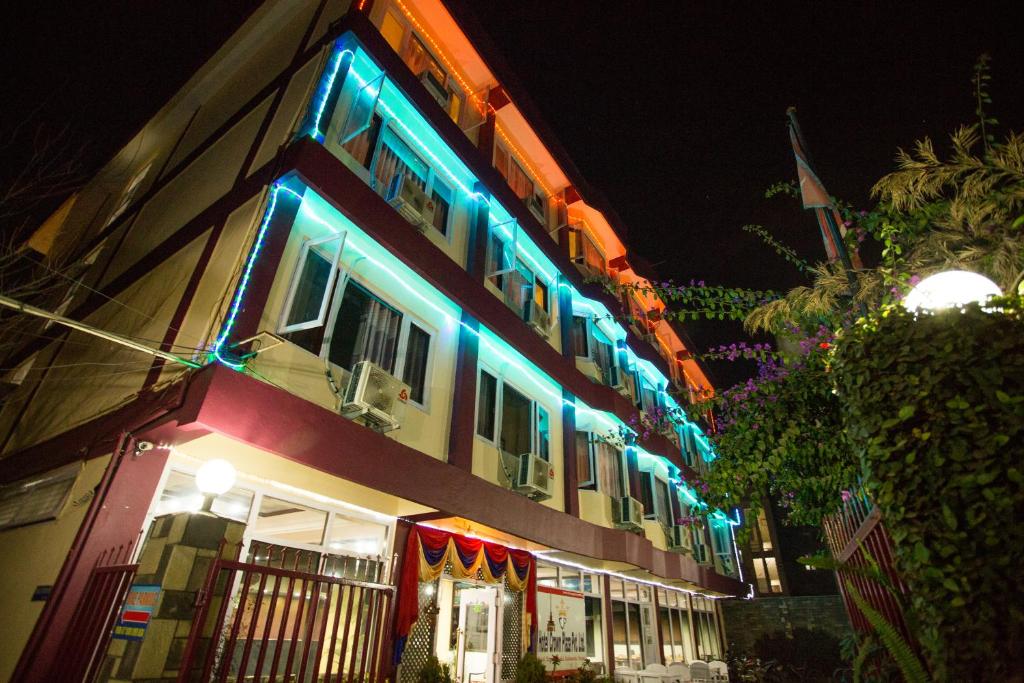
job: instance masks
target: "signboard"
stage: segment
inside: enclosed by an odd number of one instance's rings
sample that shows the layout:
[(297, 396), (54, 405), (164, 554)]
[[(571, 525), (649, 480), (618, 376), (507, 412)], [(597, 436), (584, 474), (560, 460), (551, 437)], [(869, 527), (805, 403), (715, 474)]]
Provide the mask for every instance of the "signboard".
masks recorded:
[(152, 585), (139, 584), (131, 586), (114, 628), (112, 638), (131, 641), (142, 641), (147, 628), (160, 596), (161, 590), (160, 585)]
[(538, 656), (549, 668), (553, 658), (557, 656), (559, 660), (556, 672), (571, 672), (582, 666), (586, 657), (586, 616), (584, 595), (580, 593), (542, 585), (537, 588)]

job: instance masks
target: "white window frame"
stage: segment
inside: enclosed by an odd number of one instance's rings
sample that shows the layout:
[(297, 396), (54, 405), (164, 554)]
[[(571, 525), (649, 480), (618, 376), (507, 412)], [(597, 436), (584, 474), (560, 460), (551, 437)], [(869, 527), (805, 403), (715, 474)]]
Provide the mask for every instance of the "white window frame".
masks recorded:
[[(553, 442), (551, 438), (551, 430), (553, 419), (551, 410), (533, 397), (529, 392), (522, 390), (515, 382), (510, 382), (500, 373), (481, 363), (477, 369), (477, 384), (474, 429), (475, 437), (501, 451), (500, 440), (503, 409), (503, 389), (506, 384), (529, 400), (531, 404), (531, 452), (551, 464), (553, 463)], [(480, 378), (480, 372), (485, 372), (496, 379), (495, 414), (493, 428), (494, 439), (490, 439), (478, 433), (480, 402), (479, 398), (481, 385)], [(540, 435), (540, 427), (539, 410), (543, 410), (548, 416), (548, 451), (546, 459), (539, 451)], [(518, 452), (510, 455), (519, 456)]]
[[(282, 310), (279, 326), (279, 332), (283, 334), (311, 329), (324, 326), (328, 315), (329, 303), (334, 291), (340, 269), (341, 255), (344, 249), (348, 231), (316, 239), (304, 238), (299, 257), (293, 272), (285, 305)], [(316, 319), (288, 325), (287, 323), (310, 250), (323, 244), (337, 240), (341, 241), (331, 263), (332, 268), (323, 295), (318, 315)]]

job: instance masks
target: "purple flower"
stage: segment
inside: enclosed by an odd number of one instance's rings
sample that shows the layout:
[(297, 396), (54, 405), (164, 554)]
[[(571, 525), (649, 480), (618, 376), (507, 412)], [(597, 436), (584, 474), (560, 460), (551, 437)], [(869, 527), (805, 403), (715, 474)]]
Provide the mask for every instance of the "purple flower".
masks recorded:
[(849, 502), (853, 497), (852, 493), (848, 490), (842, 490), (841, 493), (841, 498), (844, 503)]

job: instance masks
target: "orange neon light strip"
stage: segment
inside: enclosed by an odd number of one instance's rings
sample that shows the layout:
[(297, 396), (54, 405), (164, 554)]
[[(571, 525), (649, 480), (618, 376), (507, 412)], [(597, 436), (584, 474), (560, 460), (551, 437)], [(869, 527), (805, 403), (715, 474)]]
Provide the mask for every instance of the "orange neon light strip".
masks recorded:
[[(497, 111), (490, 103), (483, 100), (430, 33), (402, 0), (395, 0), (395, 3), (417, 30), (420, 35), (425, 38), (465, 91), (468, 97), (479, 105), (477, 109), (483, 116), (489, 111), (497, 116)], [(567, 205), (563, 197), (559, 196), (542, 180), (542, 176), (530, 162), (528, 157), (511, 139), (499, 124), (495, 120), (495, 128), (499, 135), (533, 175), (546, 193), (548, 198), (553, 198), (558, 204)], [(608, 259), (608, 250), (594, 228), (584, 216), (577, 216), (576, 220), (582, 223), (587, 233), (599, 246)], [(671, 347), (663, 341), (659, 335), (655, 334), (655, 338), (665, 351), (671, 354)], [(665, 304), (656, 296), (651, 295), (651, 300), (665, 308)], [(678, 342), (685, 348), (681, 341), (673, 332), (670, 338)], [(360, 0), (359, 9), (364, 7), (366, 0)], [(618, 247), (623, 249), (620, 241)], [(688, 373), (685, 378), (690, 379)]]

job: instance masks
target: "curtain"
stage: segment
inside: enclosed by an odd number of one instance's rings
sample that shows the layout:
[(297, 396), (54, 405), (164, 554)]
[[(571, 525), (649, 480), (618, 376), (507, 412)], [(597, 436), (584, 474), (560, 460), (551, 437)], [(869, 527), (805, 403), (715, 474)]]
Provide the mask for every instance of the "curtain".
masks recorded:
[(622, 470), (622, 457), (620, 452), (608, 443), (597, 441), (595, 446), (599, 483), (599, 489), (607, 495), (613, 498), (620, 498), (624, 496)]
[(374, 298), (371, 298), (362, 313), (359, 323), (359, 328), (354, 349), (351, 367), (361, 360), (369, 360), (380, 366), (389, 372), (394, 373), (395, 359), (401, 324), (401, 314)]
[(410, 323), (404, 364), (403, 381), (410, 386), (410, 398), (418, 403), (422, 403), (425, 391), (426, 373), (429, 350), (430, 336), (416, 325)]
[(527, 626), (532, 633), (536, 627), (536, 560), (529, 552), (426, 527), (414, 526), (410, 531), (403, 560), (398, 590), (398, 604), (395, 623), (395, 642), (394, 663), (399, 663), (410, 632), (419, 615), (418, 592), (420, 581), (435, 581), (443, 574), (446, 563), (451, 562), (452, 576), (458, 579), (475, 577), (479, 570), (486, 583), (500, 583), (504, 581), (510, 590), (525, 593), (525, 607)]

